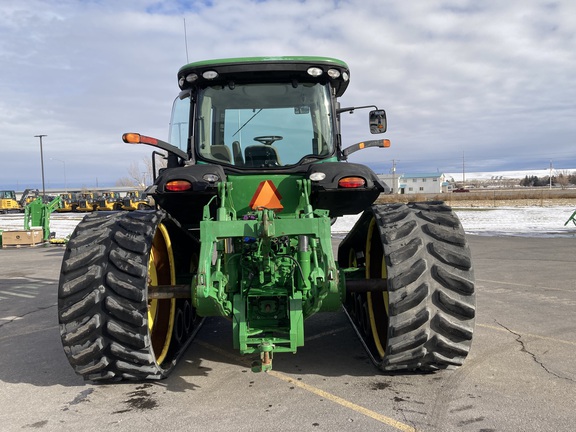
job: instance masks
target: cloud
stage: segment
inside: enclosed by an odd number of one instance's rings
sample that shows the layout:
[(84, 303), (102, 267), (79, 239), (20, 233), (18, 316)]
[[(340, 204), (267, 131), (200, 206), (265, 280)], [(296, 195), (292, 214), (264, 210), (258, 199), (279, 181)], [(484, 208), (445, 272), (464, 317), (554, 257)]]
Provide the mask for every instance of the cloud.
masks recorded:
[[(351, 160), (370, 164), (376, 171), (387, 171), (395, 158), (401, 171), (458, 171), (463, 155), (474, 171), (541, 167), (553, 159), (576, 167), (576, 58), (573, 54), (576, 28), (576, 4), (567, 0), (545, 3), (534, 0), (488, 1), (482, 3), (460, 0), (400, 2), (373, 0), (310, 1), (303, 0), (123, 1), (103, 0), (95, 1), (4, 0), (0, 15), (0, 122), (3, 154), (0, 163), (0, 184), (24, 187), (40, 183), (37, 133), (46, 134), (44, 157), (65, 160), (69, 184), (110, 183), (125, 176), (130, 164), (150, 155), (149, 149), (121, 144), (121, 133), (132, 130), (166, 139), (172, 99), (177, 95), (176, 73), (184, 63), (213, 58), (268, 55), (316, 55), (340, 58), (351, 66), (351, 85), (342, 99), (343, 106), (375, 104), (388, 111), (391, 149), (357, 152)], [(344, 143), (350, 144), (368, 138), (367, 112), (359, 111), (343, 118)], [(52, 161), (47, 177), (59, 177), (62, 164)], [(184, 17), (186, 21), (187, 45), (184, 38)]]

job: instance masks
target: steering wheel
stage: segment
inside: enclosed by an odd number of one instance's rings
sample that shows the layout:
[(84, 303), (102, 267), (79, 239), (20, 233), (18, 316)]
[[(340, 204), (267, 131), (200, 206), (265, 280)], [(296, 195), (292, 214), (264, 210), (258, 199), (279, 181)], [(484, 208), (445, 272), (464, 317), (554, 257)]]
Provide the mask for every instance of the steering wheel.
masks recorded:
[(254, 137), (254, 140), (261, 143), (265, 145), (271, 145), (276, 141), (282, 140), (284, 138), (281, 136), (276, 136), (271, 135), (267, 136), (260, 136)]

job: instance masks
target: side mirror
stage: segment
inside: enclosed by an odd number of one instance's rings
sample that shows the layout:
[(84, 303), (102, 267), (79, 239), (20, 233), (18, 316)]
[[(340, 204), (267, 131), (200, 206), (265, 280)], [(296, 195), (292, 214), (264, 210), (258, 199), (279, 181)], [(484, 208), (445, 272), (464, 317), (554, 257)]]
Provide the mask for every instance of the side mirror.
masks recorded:
[(387, 128), (387, 123), (385, 110), (373, 110), (369, 112), (369, 120), (370, 132), (373, 134), (378, 134), (386, 132)]

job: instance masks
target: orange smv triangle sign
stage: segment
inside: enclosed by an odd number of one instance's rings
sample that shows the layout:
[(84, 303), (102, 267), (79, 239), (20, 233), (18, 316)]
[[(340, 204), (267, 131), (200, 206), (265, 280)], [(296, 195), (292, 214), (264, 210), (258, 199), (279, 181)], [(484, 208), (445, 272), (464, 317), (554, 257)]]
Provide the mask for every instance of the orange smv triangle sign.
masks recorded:
[(282, 198), (272, 181), (266, 180), (260, 183), (249, 205), (253, 209), (264, 208), (279, 211), (283, 209), (283, 206), (280, 201)]

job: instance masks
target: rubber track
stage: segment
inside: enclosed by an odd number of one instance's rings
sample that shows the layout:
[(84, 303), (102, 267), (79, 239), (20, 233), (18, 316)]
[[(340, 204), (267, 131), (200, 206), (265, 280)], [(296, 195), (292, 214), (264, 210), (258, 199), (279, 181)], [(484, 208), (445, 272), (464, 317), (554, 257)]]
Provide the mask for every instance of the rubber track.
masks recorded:
[(135, 211), (128, 213), (95, 213), (87, 216), (77, 227), (70, 239), (62, 263), (58, 295), (58, 311), (62, 344), (69, 361), (76, 373), (88, 380), (137, 380), (165, 378), (175, 365), (179, 357), (191, 341), (199, 326), (190, 332), (177, 350), (161, 366), (156, 363), (148, 331), (147, 277), (149, 255), (154, 234), (158, 225), (168, 218), (164, 211)]
[[(461, 365), (470, 350), (475, 320), (475, 304), (474, 279), (471, 256), (464, 232), (458, 218), (449, 207), (440, 202), (380, 205), (373, 206), (370, 210), (376, 220), (386, 259), (388, 280), (389, 304), (388, 330), (384, 358), (380, 359), (376, 352), (371, 349), (369, 341), (363, 340), (373, 360), (383, 371), (413, 370), (430, 371)], [(362, 333), (351, 318), (358, 334), (362, 337)], [(353, 237), (361, 236), (366, 239), (366, 233), (360, 232)]]

